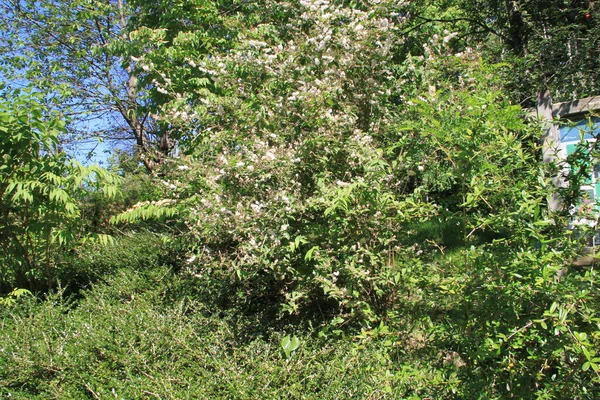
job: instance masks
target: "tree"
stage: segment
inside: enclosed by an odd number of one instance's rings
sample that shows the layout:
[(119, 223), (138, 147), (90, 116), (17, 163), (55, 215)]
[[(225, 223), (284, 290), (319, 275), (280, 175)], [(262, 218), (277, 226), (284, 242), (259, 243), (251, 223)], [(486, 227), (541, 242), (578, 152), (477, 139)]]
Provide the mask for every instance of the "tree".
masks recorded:
[[(371, 283), (362, 276), (359, 267), (342, 271), (338, 285), (330, 284), (330, 274), (345, 263), (356, 263), (365, 256), (363, 247), (350, 250), (352, 243), (368, 236), (385, 247), (396, 248), (398, 242), (388, 225), (375, 226), (376, 212), (389, 216), (396, 205), (395, 183), (388, 187), (383, 184), (389, 166), (379, 148), (388, 129), (393, 129), (394, 106), (386, 100), (396, 82), (390, 60), (398, 43), (398, 28), (391, 20), (393, 10), (386, 1), (368, 11), (323, 2), (323, 9), (313, 2), (290, 4), (265, 2), (264, 13), (259, 17), (244, 19), (244, 29), (240, 29), (239, 44), (233, 51), (215, 54), (208, 59), (176, 44), (173, 49), (188, 55), (188, 62), (177, 70), (155, 62), (157, 69), (179, 89), (161, 116), (190, 134), (185, 151), (193, 160), (174, 173), (172, 193), (160, 204), (141, 204), (116, 220), (176, 215), (186, 224), (190, 238), (206, 257), (221, 255), (229, 261), (239, 276), (242, 285), (249, 285), (254, 295), (280, 293), (288, 298), (288, 308), (292, 314), (313, 301), (336, 299), (345, 310), (372, 315), (365, 297), (355, 301), (345, 285), (350, 281), (366, 292), (372, 289)], [(216, 89), (207, 97), (203, 89), (181, 79), (197, 70), (207, 73)], [(351, 216), (348, 223), (333, 229), (344, 208)], [(348, 210), (355, 200), (361, 205), (355, 213)], [(325, 261), (337, 251), (333, 265)], [(391, 179), (400, 186), (405, 176)], [(398, 222), (391, 218), (385, 221), (396, 227)], [(372, 267), (375, 271), (380, 265), (378, 259)], [(318, 275), (314, 280), (309, 275), (312, 270)], [(365, 229), (355, 234), (356, 225)]]
[(73, 2), (51, 1), (17, 1), (7, 0), (0, 3), (0, 23), (3, 33), (2, 60), (4, 80), (13, 85), (24, 82), (48, 93), (48, 104), (71, 117), (68, 129), (72, 140), (92, 139), (97, 138), (110, 142), (123, 141), (134, 142), (138, 153), (149, 171), (155, 170), (162, 159), (174, 150), (175, 144), (168, 132), (160, 129), (148, 111), (149, 101), (145, 96), (146, 88), (139, 84), (135, 62), (109, 47), (117, 40), (130, 41), (126, 24), (133, 10), (120, 0), (107, 2), (91, 0), (77, 0)]
[[(51, 103), (73, 119), (68, 127), (77, 139), (95, 137), (109, 141), (127, 140), (134, 143), (137, 153), (149, 172), (157, 172), (162, 161), (176, 150), (180, 135), (177, 126), (162, 120), (164, 104), (171, 97), (166, 95), (182, 91), (156, 72), (155, 65), (166, 68), (169, 64), (174, 72), (187, 63), (179, 51), (183, 46), (196, 55), (209, 56), (215, 52), (225, 51), (235, 34), (227, 30), (222, 20), (234, 7), (233, 3), (186, 0), (174, 2), (117, 0), (106, 2), (95, 0), (78, 0), (68, 3), (50, 0), (40, 2), (30, 1), (5, 0), (0, 3), (2, 36), (6, 44), (2, 50), (5, 80), (9, 75), (12, 81), (22, 79), (49, 93)], [(204, 87), (208, 96), (213, 89), (206, 73), (196, 70), (193, 74), (181, 76), (181, 80)]]
[(594, 22), (598, 17), (598, 11), (594, 1), (582, 0), (495, 0), (491, 1), (463, 0), (444, 2), (436, 6), (416, 6), (410, 20), (413, 25), (421, 27), (425, 24), (439, 24), (457, 33), (462, 46), (469, 46), (480, 49), (486, 58), (492, 62), (506, 62), (513, 66), (511, 73), (505, 76), (506, 86), (514, 100), (528, 106), (534, 106), (537, 91), (549, 87), (555, 100), (566, 101), (597, 94), (598, 86), (600, 27)]
[(181, 122), (192, 123), (196, 125), (195, 133), (210, 125), (210, 117), (201, 111), (206, 103), (219, 93), (219, 85), (211, 71), (202, 68), (200, 64), (205, 60), (225, 54), (236, 46), (238, 19), (250, 18), (252, 14), (243, 15), (244, 4), (238, 5), (234, 2), (228, 1), (207, 2), (203, 0), (181, 0), (176, 2), (159, 0), (149, 2), (145, 1), (131, 0), (128, 6), (136, 11), (127, 24), (128, 36), (115, 41), (109, 50), (135, 62), (134, 72), (138, 78), (138, 84), (146, 89), (147, 110), (161, 132), (169, 133), (167, 138), (173, 143), (190, 140), (194, 135), (187, 130), (181, 128)]
[[(42, 103), (43, 97), (36, 93), (3, 91), (0, 95), (0, 260), (0, 285), (5, 286), (27, 286), (34, 291), (43, 280), (49, 289), (54, 285), (54, 270), (59, 252), (68, 250), (82, 241), (95, 237), (81, 229), (79, 200), (87, 191), (96, 191), (106, 197), (114, 197), (118, 179), (98, 166), (84, 167), (67, 156), (59, 147), (59, 137), (64, 131), (65, 122), (57, 115), (49, 111)], [(101, 234), (97, 239), (105, 242), (109, 239)]]
[[(496, 232), (502, 224), (485, 216), (504, 201), (514, 207), (521, 197), (520, 190), (538, 176), (529, 172), (537, 166), (532, 154), (521, 149), (527, 130), (521, 119), (521, 112), (495, 90), (479, 99), (477, 92), (485, 82), (497, 90), (499, 83), (493, 80), (476, 53), (453, 54), (452, 33), (418, 46), (406, 38), (405, 9), (394, 2), (382, 1), (364, 8), (319, 1), (303, 1), (296, 5), (266, 2), (264, 17), (240, 30), (240, 43), (233, 51), (202, 59), (182, 46), (178, 51), (188, 55), (188, 63), (175, 71), (165, 64), (156, 64), (156, 69), (181, 90), (173, 95), (172, 105), (186, 104), (186, 119), (179, 108), (165, 108), (162, 118), (176, 124), (191, 137), (183, 149), (189, 157), (171, 177), (171, 192), (164, 201), (140, 203), (115, 221), (176, 217), (187, 225), (187, 237), (203, 258), (198, 265), (213, 265), (218, 257), (229, 269), (222, 278), (235, 275), (248, 292), (284, 296), (285, 309), (294, 314), (322, 303), (336, 304), (340, 318), (372, 322), (385, 316), (395, 296), (386, 290), (398, 269), (394, 261), (428, 245), (415, 242), (411, 226), (461, 221), (462, 231), (457, 243), (480, 237), (485, 230)], [(217, 90), (208, 98), (203, 90), (180, 79), (198, 69), (208, 72)], [(200, 132), (195, 117), (205, 122)]]

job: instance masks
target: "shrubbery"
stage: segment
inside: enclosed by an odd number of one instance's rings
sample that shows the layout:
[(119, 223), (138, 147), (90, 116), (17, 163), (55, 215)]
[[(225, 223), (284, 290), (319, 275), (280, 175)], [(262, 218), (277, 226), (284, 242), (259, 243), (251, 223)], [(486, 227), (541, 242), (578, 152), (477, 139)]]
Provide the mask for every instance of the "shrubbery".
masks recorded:
[(180, 261), (174, 253), (175, 249), (170, 246), (166, 237), (157, 234), (141, 232), (117, 237), (110, 244), (100, 245), (93, 242), (68, 253), (63, 254), (57, 265), (56, 277), (61, 287), (68, 293), (76, 293), (91, 283), (108, 279), (114, 274), (123, 269), (129, 269), (137, 271), (150, 270), (157, 267), (165, 265), (173, 266), (178, 265)]
[[(235, 39), (203, 38), (215, 45), (213, 56), (196, 47), (199, 37), (179, 21), (165, 30), (156, 19), (136, 19), (128, 40), (106, 47), (132, 57), (141, 82), (148, 85), (154, 120), (172, 137), (181, 138), (178, 157), (162, 161), (149, 176), (140, 171), (139, 158), (123, 156), (114, 171), (122, 175), (122, 197), (106, 202), (100, 177), (85, 184), (54, 148), (35, 136), (46, 128), (33, 111), (33, 130), (17, 122), (30, 116), (13, 110), (2, 115), (12, 127), (24, 129), (26, 147), (35, 151), (19, 153), (24, 166), (59, 169), (44, 181), (26, 167), (17, 182), (7, 166), (0, 170), (2, 202), (12, 201), (0, 228), (34, 244), (30, 247), (50, 261), (51, 274), (34, 264), (21, 268), (28, 257), (10, 241), (6, 283), (20, 282), (21, 275), (56, 279), (63, 288), (38, 297), (21, 296), (0, 309), (0, 330), (7, 339), (0, 347), (0, 383), (6, 395), (71, 397), (330, 398), (593, 398), (600, 385), (600, 317), (595, 267), (575, 267), (588, 229), (568, 230), (570, 219), (586, 216), (572, 209), (581, 198), (580, 186), (590, 174), (589, 157), (598, 158), (597, 150), (583, 144), (570, 158), (569, 186), (556, 190), (551, 180), (568, 166), (541, 163), (540, 128), (507, 98), (499, 78), (510, 66), (489, 64), (478, 53), (435, 25), (418, 34), (431, 37), (416, 47), (406, 26), (408, 5), (384, 0), (367, 5), (303, 0), (294, 4), (265, 2), (265, 10), (229, 19), (212, 8), (203, 10), (222, 23), (218, 34), (236, 33)], [(89, 233), (113, 233), (117, 239), (105, 246), (77, 240)], [(565, 209), (549, 213), (545, 199), (558, 190)], [(11, 151), (22, 146), (10, 136), (6, 146)], [(32, 213), (46, 224), (28, 226)], [(80, 210), (90, 218), (82, 224)]]
[(195, 299), (186, 283), (166, 268), (156, 268), (143, 272), (120, 270), (104, 283), (87, 290), (75, 309), (60, 293), (49, 296), (46, 301), (22, 300), (17, 307), (0, 309), (0, 328), (4, 338), (0, 353), (0, 392), (3, 396), (48, 398), (116, 396), (126, 398), (157, 396), (167, 398), (341, 398), (364, 398), (373, 395), (403, 397), (431, 394), (451, 393), (457, 382), (447, 381), (442, 372), (431, 371), (427, 366), (400, 361), (402, 347), (384, 337), (371, 337), (359, 348), (343, 337), (322, 339), (291, 330), (300, 336), (301, 346), (287, 359), (280, 346), (281, 332), (271, 332), (265, 327), (263, 336), (241, 337), (238, 332), (254, 322), (233, 315), (208, 316), (209, 311)]
[(26, 286), (32, 290), (53, 288), (55, 281), (56, 260), (62, 252), (68, 251), (81, 242), (93, 240), (105, 244), (109, 238), (82, 229), (79, 200), (87, 191), (94, 191), (100, 196), (111, 198), (115, 195), (117, 178), (98, 166), (84, 167), (66, 155), (59, 147), (59, 136), (65, 132), (65, 122), (61, 117), (44, 106), (42, 94), (3, 90), (0, 95), (0, 290)]

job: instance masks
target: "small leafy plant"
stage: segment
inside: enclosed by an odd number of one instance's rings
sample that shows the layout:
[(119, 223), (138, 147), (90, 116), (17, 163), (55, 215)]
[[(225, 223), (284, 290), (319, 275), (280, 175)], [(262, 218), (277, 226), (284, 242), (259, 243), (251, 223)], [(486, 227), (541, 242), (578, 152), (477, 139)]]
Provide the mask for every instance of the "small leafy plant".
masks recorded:
[(9, 306), (14, 305), (18, 299), (19, 300), (22, 296), (32, 295), (32, 294), (29, 290), (21, 288), (15, 288), (14, 290), (9, 293), (4, 297), (0, 297), (0, 305)]
[(280, 346), (285, 356), (285, 358), (289, 360), (295, 351), (299, 348), (301, 343), (297, 336), (292, 336), (288, 335), (283, 337), (280, 342)]

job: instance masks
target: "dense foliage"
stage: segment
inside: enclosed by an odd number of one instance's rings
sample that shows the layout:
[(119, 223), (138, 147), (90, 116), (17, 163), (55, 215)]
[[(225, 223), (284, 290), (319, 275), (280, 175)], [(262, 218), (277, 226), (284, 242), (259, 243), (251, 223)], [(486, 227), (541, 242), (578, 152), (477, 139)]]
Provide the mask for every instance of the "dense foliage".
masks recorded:
[[(127, 15), (111, 37), (91, 53), (126, 71), (135, 110), (122, 117), (149, 119), (157, 131), (155, 152), (163, 139), (177, 148), (177, 157), (151, 155), (139, 142), (132, 154), (117, 152), (109, 170), (82, 168), (58, 149), (60, 106), (41, 107), (45, 97), (7, 97), (2, 106), (2, 209), (6, 211), (2, 221), (5, 299), (0, 310), (0, 329), (8, 339), (0, 348), (0, 384), (5, 395), (70, 397), (335, 398), (593, 398), (600, 386), (600, 318), (596, 268), (577, 264), (590, 227), (573, 221), (596, 218), (578, 204), (598, 148), (583, 142), (566, 163), (541, 163), (540, 126), (519, 106), (542, 81), (552, 62), (581, 65), (579, 75), (552, 89), (564, 98), (595, 89), (595, 68), (584, 61), (598, 49), (578, 47), (567, 61), (537, 45), (567, 46), (593, 39), (595, 30), (576, 18), (588, 8), (579, 2), (562, 7), (576, 16), (563, 22), (545, 2), (502, 2), (450, 1), (435, 5), (389, 0), (348, 2), (320, 0), (243, 2), (185, 0), (119, 3), (113, 6)], [(35, 297), (13, 288), (27, 286), (25, 278), (46, 278), (49, 289)], [(564, 210), (550, 213), (545, 202), (555, 191), (563, 198)], [(551, 181), (559, 171), (568, 171), (569, 186), (556, 190)], [(94, 235), (108, 243), (79, 240)], [(121, 194), (109, 198), (117, 181)], [(85, 22), (104, 19), (86, 14)], [(556, 18), (554, 34), (546, 30)]]
[(41, 105), (39, 96), (35, 94), (21, 94), (17, 92), (4, 92), (0, 98), (0, 153), (1, 157), (0, 172), (0, 260), (2, 267), (0, 271), (0, 284), (7, 285), (26, 286), (33, 290), (39, 288), (39, 282), (45, 280), (48, 289), (53, 287), (57, 260), (61, 253), (68, 251), (83, 240), (96, 238), (105, 243), (108, 239), (103, 235), (94, 235), (81, 229), (79, 200), (89, 191), (95, 190), (110, 198), (116, 194), (116, 178), (97, 166), (85, 168), (67, 156), (58, 146), (59, 135), (64, 130), (64, 123), (57, 115), (47, 114), (48, 110)]
[(597, 23), (599, 10), (595, 1), (585, 0), (449, 0), (433, 5), (428, 2), (414, 2), (410, 24), (418, 27), (435, 24), (457, 33), (461, 43), (481, 50), (485, 58), (494, 62), (509, 62), (512, 67), (509, 73), (503, 73), (505, 94), (526, 106), (534, 106), (537, 91), (543, 88), (549, 88), (554, 98), (561, 101), (568, 101), (597, 94), (600, 31)]

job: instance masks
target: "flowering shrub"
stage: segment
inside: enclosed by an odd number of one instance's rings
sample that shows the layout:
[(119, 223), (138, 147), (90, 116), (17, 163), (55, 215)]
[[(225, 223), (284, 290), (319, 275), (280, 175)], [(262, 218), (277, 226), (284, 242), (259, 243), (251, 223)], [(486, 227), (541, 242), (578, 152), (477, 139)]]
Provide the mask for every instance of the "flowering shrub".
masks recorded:
[[(350, 319), (375, 322), (384, 317), (395, 301), (402, 263), (429, 256), (439, 243), (417, 243), (410, 227), (424, 221), (449, 220), (467, 210), (495, 207), (501, 202), (519, 200), (502, 197), (510, 175), (496, 180), (496, 175), (506, 173), (482, 163), (527, 171), (533, 159), (524, 154), (520, 135), (525, 129), (518, 109), (501, 100), (496, 92), (480, 99), (474, 94), (482, 85), (474, 79), (488, 79), (473, 52), (453, 55), (450, 43), (454, 35), (448, 31), (443, 39), (434, 38), (417, 56), (399, 59), (406, 48), (403, 33), (402, 4), (390, 1), (374, 2), (364, 10), (322, 0), (291, 4), (266, 3), (266, 7), (285, 22), (270, 20), (272, 13), (266, 12), (263, 22), (239, 31), (235, 50), (197, 59), (187, 58), (187, 70), (203, 72), (221, 95), (195, 90), (193, 84), (173, 96), (172, 101), (164, 103), (161, 118), (191, 134), (182, 163), (167, 184), (172, 194), (160, 203), (138, 205), (116, 220), (178, 215), (184, 220), (194, 247), (189, 268), (198, 274), (219, 269), (225, 279), (233, 279), (249, 293), (258, 290), (285, 301), (282, 309), (295, 314), (306, 308), (334, 308), (339, 321)], [(473, 214), (463, 227), (465, 238), (491, 227)], [(159, 72), (176, 87), (186, 88), (185, 81), (175, 81), (186, 73), (169, 76), (170, 68)], [(443, 91), (434, 88), (439, 84), (448, 85)], [(529, 185), (529, 178), (518, 185)]]
[[(557, 279), (557, 272), (576, 261), (581, 243), (565, 230), (565, 217), (545, 210), (546, 197), (554, 190), (550, 179), (560, 166), (539, 163), (538, 127), (526, 124), (523, 111), (506, 100), (496, 76), (506, 65), (486, 65), (475, 50), (456, 44), (456, 34), (430, 25), (427, 39), (415, 45), (412, 27), (404, 30), (411, 6), (402, 2), (374, 1), (355, 6), (319, 0), (293, 3), (263, 2), (260, 14), (244, 14), (225, 22), (237, 34), (226, 51), (215, 51), (210, 57), (187, 51), (187, 33), (140, 58), (161, 81), (154, 83), (166, 97), (160, 107), (160, 121), (181, 131), (183, 154), (159, 183), (168, 193), (163, 200), (137, 204), (114, 221), (133, 221), (153, 217), (177, 220), (185, 226), (183, 238), (188, 245), (184, 268), (208, 291), (239, 310), (252, 306), (264, 313), (276, 307), (288, 315), (318, 322), (325, 336), (345, 325), (362, 329), (356, 340), (387, 336), (401, 348), (413, 349), (450, 382), (463, 381), (462, 388), (452, 386), (458, 397), (521, 398), (547, 398), (592, 393), (598, 382), (598, 300), (594, 270), (573, 271), (567, 279)], [(564, 198), (572, 202), (579, 197), (575, 180)], [(186, 62), (175, 69), (167, 64), (166, 54)], [(195, 74), (203, 76), (202, 87), (187, 78)]]

